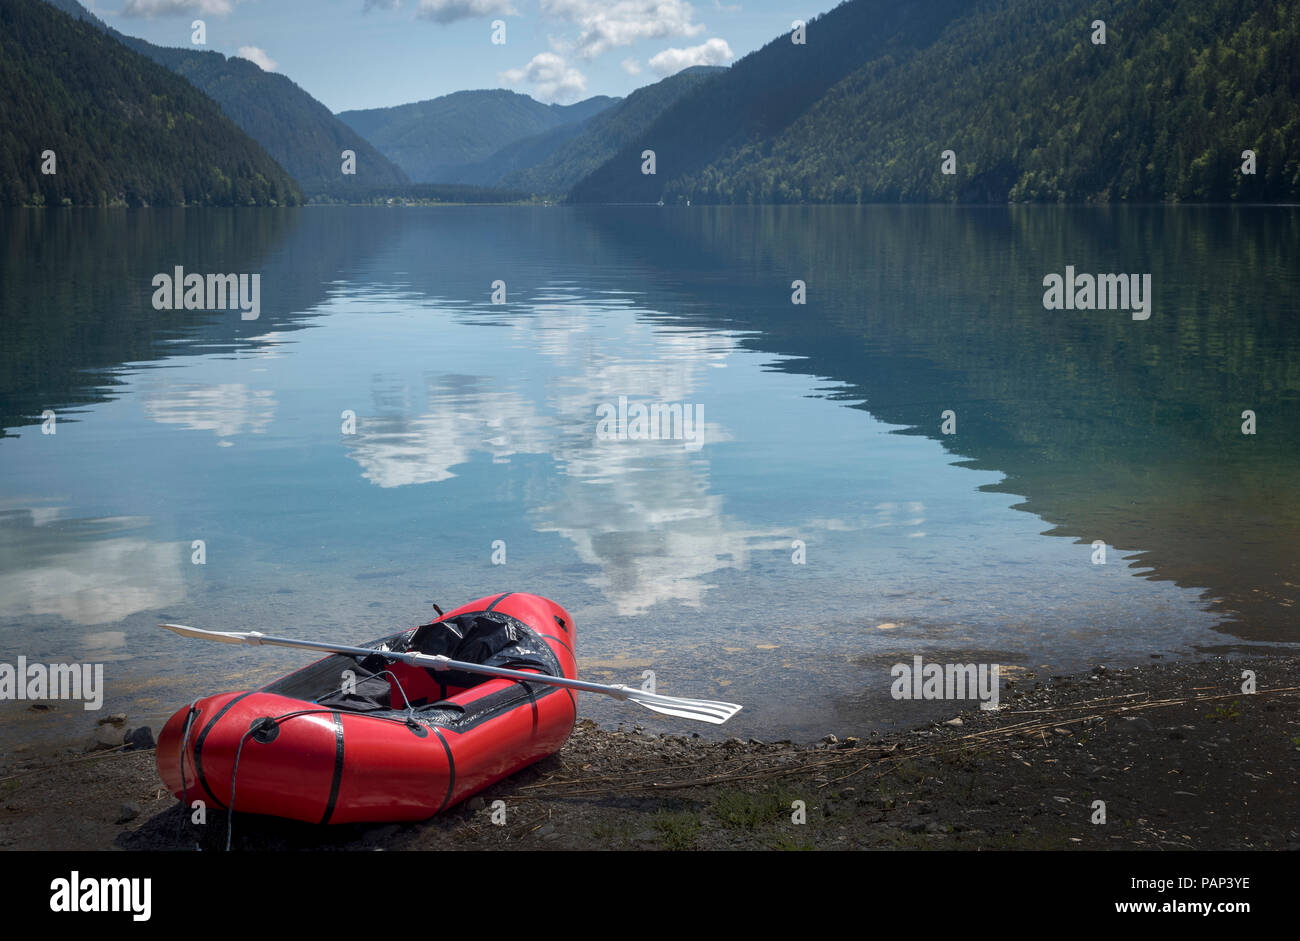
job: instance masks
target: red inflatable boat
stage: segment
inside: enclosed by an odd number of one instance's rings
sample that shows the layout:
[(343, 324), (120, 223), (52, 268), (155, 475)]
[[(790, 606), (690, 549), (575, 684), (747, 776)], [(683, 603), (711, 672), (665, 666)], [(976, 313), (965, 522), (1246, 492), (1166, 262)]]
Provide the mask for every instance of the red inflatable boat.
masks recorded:
[[(198, 799), (211, 806), (319, 823), (402, 821), (428, 818), (562, 747), (576, 719), (576, 696), (569, 689), (445, 670), (436, 672), (374, 655), (363, 657), (337, 653), (255, 691), (220, 694), (200, 699), (171, 716), (158, 738), (156, 761), (163, 782), (186, 807)], [(525, 593), (507, 593), (475, 600), (429, 623), (369, 644), (368, 648), (444, 655), (456, 661), (576, 678), (573, 624), (566, 610), (546, 599)]]

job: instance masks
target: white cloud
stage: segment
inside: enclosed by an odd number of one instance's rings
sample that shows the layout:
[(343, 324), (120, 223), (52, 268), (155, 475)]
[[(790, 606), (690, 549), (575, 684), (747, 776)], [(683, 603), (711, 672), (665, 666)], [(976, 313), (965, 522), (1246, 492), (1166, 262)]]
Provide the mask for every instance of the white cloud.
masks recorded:
[[(175, 542), (155, 542), (133, 532), (151, 524), (148, 518), (122, 517), (57, 520), (41, 511), (8, 511), (0, 524), (0, 557), (6, 560), (5, 570), (0, 573), (0, 618), (15, 619), (53, 615), (81, 625), (111, 624), (142, 611), (169, 607), (184, 602), (186, 595), (182, 558), (188, 560), (188, 551)], [(110, 631), (81, 635), (83, 650), (94, 660), (124, 660), (120, 632)]]
[(126, 0), (120, 15), (128, 17), (150, 18), (157, 16), (192, 15), (196, 14), (222, 16), (229, 14), (238, 0)]
[[(432, 20), (441, 24), (448, 24), (463, 20), (487, 16), (520, 15), (509, 0), (417, 0), (416, 9), (417, 18)], [(403, 0), (363, 0), (363, 13), (379, 10), (395, 11), (401, 8)]]
[(544, 102), (573, 100), (586, 91), (586, 78), (581, 72), (567, 64), (564, 58), (554, 53), (545, 52), (537, 54), (525, 67), (499, 72), (499, 80), (508, 85), (516, 85), (526, 80), (534, 86), (538, 98)]
[(488, 16), (519, 15), (509, 0), (419, 0), (416, 16), (443, 24), (447, 24), (461, 20)]
[(617, 0), (613, 4), (601, 0), (540, 0), (543, 13), (580, 25), (581, 32), (576, 42), (577, 53), (581, 58), (590, 60), (615, 47), (630, 45), (640, 40), (682, 36), (694, 36), (703, 31), (704, 25), (691, 23), (694, 12), (690, 3), (685, 0)]
[(539, 413), (532, 401), (514, 391), (476, 387), (458, 388), (445, 380), (429, 388), (429, 409), (417, 416), (364, 416), (359, 420), (361, 433), (347, 442), (352, 458), (362, 466), (362, 477), (383, 488), (441, 482), (458, 476), (454, 468), (469, 464), (476, 454), (489, 454), (493, 463), (508, 463), (512, 457), (548, 453), (554, 433), (551, 419)]
[(697, 46), (685, 48), (669, 48), (650, 58), (649, 66), (657, 75), (666, 76), (674, 74), (688, 67), (706, 65), (710, 66), (723, 65), (734, 56), (727, 42), (719, 38), (712, 38)]
[(148, 390), (143, 407), (147, 417), (158, 423), (180, 426), (191, 430), (212, 432), (221, 440), (248, 433), (263, 434), (269, 428), (275, 416), (276, 405), (272, 391), (253, 389), (242, 383), (209, 384), (189, 383), (177, 384), (167, 383), (157, 385)]
[(275, 72), (279, 64), (271, 59), (263, 49), (253, 46), (243, 46), (238, 49), (237, 56), (252, 62), (264, 71)]
[(634, 58), (629, 57), (622, 61), (621, 66), (626, 73), (633, 76), (638, 75), (643, 71), (638, 61)]

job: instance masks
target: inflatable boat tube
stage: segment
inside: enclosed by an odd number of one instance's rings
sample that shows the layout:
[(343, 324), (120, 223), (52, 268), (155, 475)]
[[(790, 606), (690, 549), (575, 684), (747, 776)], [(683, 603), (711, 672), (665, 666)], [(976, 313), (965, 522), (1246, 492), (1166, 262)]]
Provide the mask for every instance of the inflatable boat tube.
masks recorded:
[[(206, 806), (325, 824), (422, 820), (447, 809), (497, 781), (561, 749), (577, 718), (574, 692), (543, 684), (416, 667), (375, 656), (332, 655), (255, 691), (223, 693), (198, 699), (173, 714), (158, 738), (156, 761), (164, 785), (187, 807), (200, 799)], [(434, 621), (363, 646), (446, 655), (452, 659), (577, 679), (573, 622), (563, 607), (536, 595), (509, 592), (472, 601)]]

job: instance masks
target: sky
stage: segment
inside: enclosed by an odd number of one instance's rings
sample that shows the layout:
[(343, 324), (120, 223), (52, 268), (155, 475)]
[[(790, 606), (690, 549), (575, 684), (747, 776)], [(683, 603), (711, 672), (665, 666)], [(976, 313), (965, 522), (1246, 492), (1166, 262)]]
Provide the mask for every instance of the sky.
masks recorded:
[[(387, 106), (431, 98), (464, 89), (509, 88), (548, 102), (570, 103), (594, 95), (622, 96), (689, 65), (728, 65), (790, 29), (793, 20), (807, 20), (834, 5), (836, 0), (812, 0), (813, 7), (800, 6), (809, 0), (477, 0), (82, 0), (82, 4), (119, 31), (165, 46), (192, 46), (192, 21), (204, 20), (207, 49), (251, 59), (265, 69), (282, 72), (334, 111)], [(505, 23), (504, 43), (493, 44), (494, 20)]]

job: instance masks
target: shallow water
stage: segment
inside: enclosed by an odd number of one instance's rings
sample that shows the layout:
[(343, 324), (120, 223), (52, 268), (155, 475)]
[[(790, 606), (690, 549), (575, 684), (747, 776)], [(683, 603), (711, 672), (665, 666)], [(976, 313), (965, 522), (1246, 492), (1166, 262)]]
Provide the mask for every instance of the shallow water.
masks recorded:
[[(822, 208), (472, 208), (31, 212), (2, 214), (0, 457), (0, 660), (104, 662), (107, 708), (153, 724), (195, 695), (268, 681), (309, 655), (198, 644), (158, 630), (159, 620), (359, 642), (430, 618), (432, 611), (505, 589), (547, 594), (574, 614), (585, 677), (632, 684), (653, 669), (660, 692), (730, 699), (747, 705), (726, 733), (802, 739), (911, 721), (922, 706), (889, 698), (889, 666), (913, 657), (1048, 672), (1296, 642), (1300, 360), (1296, 209)], [(1044, 310), (1042, 278), (1069, 265), (1086, 272), (1151, 272), (1153, 313)], [(189, 272), (261, 274), (262, 314), (153, 310), (151, 277), (179, 265)], [(597, 409), (620, 399), (702, 408), (703, 442), (598, 440)], [(0, 702), (7, 739), (89, 726), (66, 702), (53, 718)], [(585, 694), (582, 710), (602, 721), (684, 731), (683, 725)], [(807, 305), (791, 304), (792, 280), (807, 282)], [(1243, 409), (1257, 413), (1258, 434), (1241, 435)], [(41, 434), (42, 410), (55, 411), (57, 434)], [(506, 282), (506, 304), (491, 304), (493, 281)], [(206, 564), (192, 564), (193, 540), (204, 540)], [(956, 433), (941, 433), (943, 411), (955, 412)], [(1094, 540), (1106, 543), (1107, 564), (1094, 564)]]

